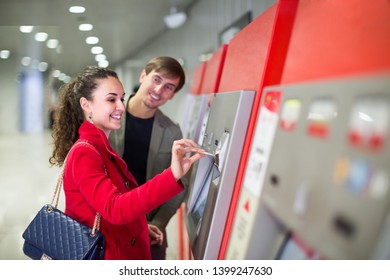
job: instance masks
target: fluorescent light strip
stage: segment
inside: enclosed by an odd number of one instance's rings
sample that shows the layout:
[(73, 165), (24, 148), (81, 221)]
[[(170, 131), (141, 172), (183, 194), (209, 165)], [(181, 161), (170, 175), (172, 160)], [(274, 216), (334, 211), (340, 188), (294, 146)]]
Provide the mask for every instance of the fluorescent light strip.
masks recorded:
[(10, 51), (8, 50), (1, 50), (0, 53), (0, 58), (3, 59), (8, 59), (10, 55)]
[(91, 53), (94, 54), (99, 54), (103, 53), (103, 48), (99, 46), (95, 46), (91, 48)]
[(75, 13), (79, 14), (80, 13), (84, 13), (86, 9), (82, 6), (72, 6), (69, 8), (69, 12), (71, 13)]
[(43, 42), (47, 40), (48, 36), (48, 34), (44, 32), (39, 32), (35, 34), (35, 40), (41, 42)]
[(91, 36), (86, 38), (86, 43), (89, 44), (97, 44), (99, 42), (99, 38), (97, 37)]
[(79, 30), (82, 31), (89, 31), (93, 29), (93, 25), (92, 24), (88, 24), (87, 23), (83, 24), (80, 24), (79, 26)]
[(22, 33), (31, 33), (34, 27), (32, 26), (20, 26), (19, 29)]

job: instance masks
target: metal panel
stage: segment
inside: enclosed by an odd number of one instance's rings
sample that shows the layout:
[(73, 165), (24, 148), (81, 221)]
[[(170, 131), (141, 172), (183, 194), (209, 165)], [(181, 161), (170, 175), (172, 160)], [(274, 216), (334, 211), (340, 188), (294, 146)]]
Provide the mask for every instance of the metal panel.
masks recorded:
[(390, 160), (388, 136), (390, 112), (389, 76), (299, 85), (283, 86), (283, 107), (288, 100), (298, 100), (302, 105), (295, 129), (290, 130), (282, 126), (282, 120), (276, 132), (269, 164), (264, 181), (262, 200), (282, 224), (296, 235), (323, 258), (340, 259), (361, 259), (380, 258), (374, 251), (379, 237), (384, 229), (390, 206), (389, 176)]
[(283, 255), (283, 244), (293, 244), (284, 240), (291, 236), (307, 249), (311, 258), (340, 259), (390, 259), (390, 214), (390, 168), (389, 141), (390, 119), (390, 74), (384, 74), (310, 83), (268, 87), (263, 92), (262, 104), (243, 180), (243, 185), (234, 219), (226, 256), (227, 259), (272, 259), (282, 255), (291, 257), (291, 252)]
[[(253, 91), (236, 91), (234, 92), (220, 93), (215, 96), (210, 108), (207, 124), (202, 143), (202, 147), (207, 151), (214, 153), (219, 152), (217, 159), (211, 159), (207, 156), (196, 163), (192, 171), (190, 185), (191, 189), (187, 204), (188, 213), (186, 219), (187, 226), (190, 237), (190, 241), (195, 259), (217, 259), (229, 205), (243, 146), (255, 92)], [(201, 219), (194, 213), (199, 209), (202, 187), (207, 195), (203, 197), (205, 203), (203, 215), (201, 214)], [(212, 168), (210, 180), (205, 180), (205, 176), (209, 173), (214, 161), (218, 168)]]

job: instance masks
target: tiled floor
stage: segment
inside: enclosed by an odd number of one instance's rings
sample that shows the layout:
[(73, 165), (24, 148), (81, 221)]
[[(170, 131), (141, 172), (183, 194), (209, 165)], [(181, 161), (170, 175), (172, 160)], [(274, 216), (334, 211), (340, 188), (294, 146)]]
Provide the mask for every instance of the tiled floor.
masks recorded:
[[(60, 170), (57, 166), (51, 167), (48, 160), (52, 152), (50, 130), (43, 133), (27, 134), (6, 134), (0, 135), (0, 260), (23, 260), (28, 259), (23, 253), (22, 249), (23, 243), (22, 233), (39, 209), (46, 203), (50, 203), (58, 177)], [(167, 252), (167, 259), (177, 259), (177, 247), (175, 243), (177, 240), (177, 223), (173, 218), (168, 226), (169, 242), (170, 246)], [(64, 209), (64, 205), (63, 201), (64, 195), (61, 193), (60, 209)]]
[[(50, 143), (51, 139), (50, 132), (48, 131), (44, 133), (26, 134), (6, 134), (0, 135), (0, 188), (1, 192), (0, 199), (0, 259), (7, 260), (15, 260), (26, 259), (22, 250), (23, 243), (22, 234), (29, 222), (44, 203), (50, 203), (59, 172), (59, 167), (50, 167), (48, 160), (51, 153), (51, 148)], [(63, 206), (62, 200), (59, 207)]]

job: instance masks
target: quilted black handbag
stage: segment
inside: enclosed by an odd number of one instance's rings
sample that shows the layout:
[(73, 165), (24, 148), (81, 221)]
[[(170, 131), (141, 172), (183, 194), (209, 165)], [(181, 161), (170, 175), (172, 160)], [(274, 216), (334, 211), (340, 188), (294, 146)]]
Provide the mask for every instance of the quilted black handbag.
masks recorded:
[[(59, 178), (51, 204), (44, 205), (34, 218), (22, 235), (24, 239), (23, 253), (32, 259), (51, 260), (94, 260), (103, 259), (105, 248), (105, 239), (103, 234), (99, 231), (100, 223), (100, 214), (97, 212), (94, 224), (92, 228), (79, 222), (57, 209), (59, 198), (60, 189), (62, 186), (63, 169)], [(75, 145), (84, 144), (96, 149), (86, 142), (79, 142)], [(53, 204), (56, 198), (55, 207)]]

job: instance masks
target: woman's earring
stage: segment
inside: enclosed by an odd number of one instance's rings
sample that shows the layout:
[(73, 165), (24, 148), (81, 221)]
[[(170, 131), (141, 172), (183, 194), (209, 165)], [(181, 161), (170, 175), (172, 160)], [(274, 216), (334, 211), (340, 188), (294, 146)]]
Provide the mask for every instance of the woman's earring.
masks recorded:
[(91, 112), (88, 116), (89, 122), (92, 123), (93, 123), (92, 118), (92, 114)]

